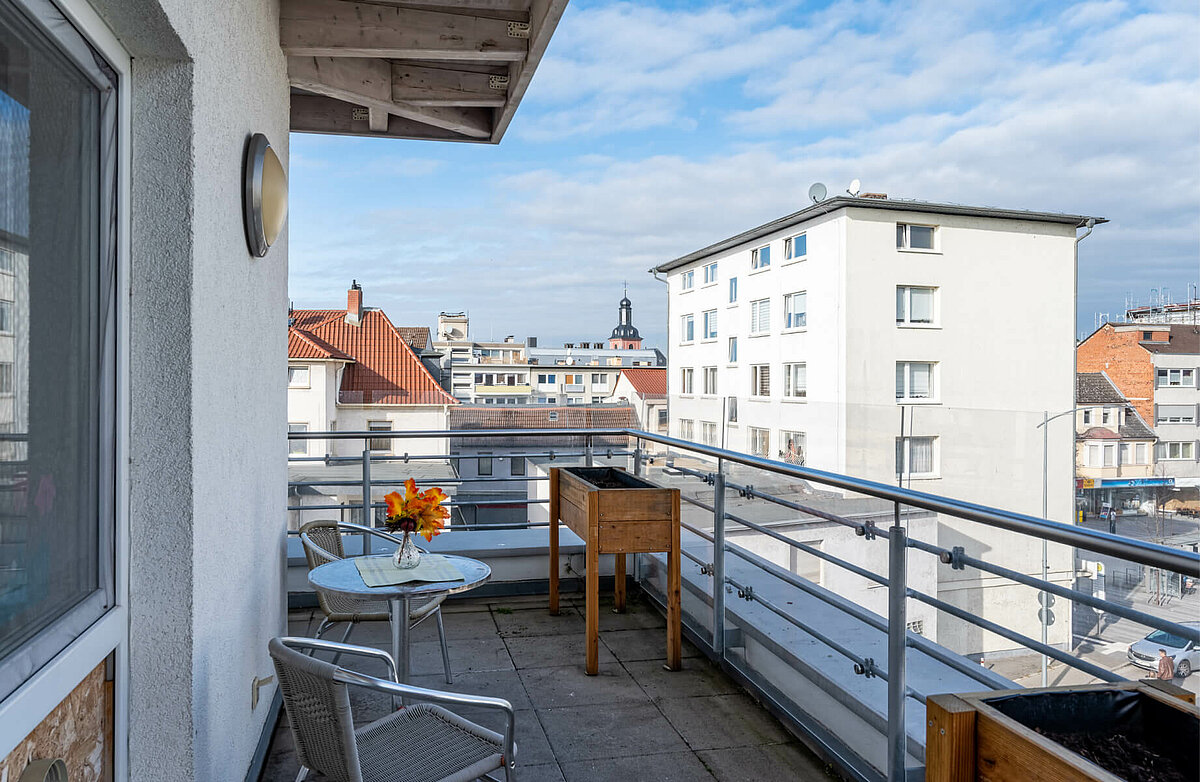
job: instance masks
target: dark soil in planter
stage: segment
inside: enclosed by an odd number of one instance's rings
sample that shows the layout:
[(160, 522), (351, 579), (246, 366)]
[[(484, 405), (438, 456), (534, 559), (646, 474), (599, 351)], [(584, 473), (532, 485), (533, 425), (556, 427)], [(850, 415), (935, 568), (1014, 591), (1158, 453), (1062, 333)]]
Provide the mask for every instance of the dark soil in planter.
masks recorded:
[(599, 489), (637, 489), (658, 488), (642, 480), (623, 471), (608, 467), (577, 467), (563, 469), (576, 476)]
[(1037, 728), (1037, 732), (1058, 743), (1108, 771), (1126, 780), (1154, 780), (1162, 782), (1195, 782), (1183, 773), (1170, 758), (1166, 757), (1136, 737), (1121, 734), (1073, 733), (1061, 733), (1048, 731)]

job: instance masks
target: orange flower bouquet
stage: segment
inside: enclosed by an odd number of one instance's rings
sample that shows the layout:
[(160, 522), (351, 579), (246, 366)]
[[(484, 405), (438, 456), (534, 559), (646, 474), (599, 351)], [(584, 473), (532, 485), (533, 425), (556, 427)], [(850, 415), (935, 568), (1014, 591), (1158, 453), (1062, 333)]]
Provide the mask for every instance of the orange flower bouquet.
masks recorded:
[(419, 533), (428, 541), (441, 532), (450, 512), (440, 504), (448, 497), (440, 488), (434, 487), (418, 492), (415, 481), (410, 478), (405, 483), (405, 493), (393, 492), (386, 495), (387, 515), (384, 526), (392, 533), (403, 533), (402, 541), (392, 560), (397, 567), (406, 569), (416, 567), (420, 560), (420, 552), (411, 536)]

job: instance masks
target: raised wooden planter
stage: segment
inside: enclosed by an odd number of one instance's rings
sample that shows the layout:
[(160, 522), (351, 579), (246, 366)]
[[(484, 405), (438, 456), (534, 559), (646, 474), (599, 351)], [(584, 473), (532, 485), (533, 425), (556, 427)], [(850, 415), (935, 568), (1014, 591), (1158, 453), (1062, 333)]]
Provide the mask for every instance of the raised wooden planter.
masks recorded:
[(966, 780), (1103, 780), (1200, 780), (1200, 715), (1193, 693), (1163, 682), (1148, 680), (1125, 683), (999, 691), (960, 695), (930, 695), (927, 702), (926, 782), (962, 782)]
[(614, 602), (618, 611), (625, 610), (626, 553), (666, 552), (668, 565), (666, 666), (673, 671), (681, 668), (681, 612), (680, 495), (678, 489), (663, 488), (618, 469), (607, 467), (551, 468), (550, 475), (550, 542), (549, 605), (551, 614), (558, 614), (558, 524), (559, 520), (586, 542), (586, 672), (591, 675), (598, 674), (599, 588), (599, 555), (615, 554)]

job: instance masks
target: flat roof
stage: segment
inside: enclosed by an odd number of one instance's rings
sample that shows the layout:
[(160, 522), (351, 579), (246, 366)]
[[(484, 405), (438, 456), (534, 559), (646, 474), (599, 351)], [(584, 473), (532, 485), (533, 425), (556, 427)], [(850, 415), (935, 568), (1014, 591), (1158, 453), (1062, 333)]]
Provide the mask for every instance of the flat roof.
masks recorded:
[(887, 198), (871, 198), (844, 196), (835, 196), (793, 213), (654, 267), (650, 271), (664, 272), (695, 262), (737, 246), (788, 228), (820, 215), (839, 209), (853, 207), (898, 211), (931, 213), (1055, 223), (1083, 227), (1090, 218), (1098, 225), (1109, 221), (1105, 218), (1081, 215), (973, 206)]

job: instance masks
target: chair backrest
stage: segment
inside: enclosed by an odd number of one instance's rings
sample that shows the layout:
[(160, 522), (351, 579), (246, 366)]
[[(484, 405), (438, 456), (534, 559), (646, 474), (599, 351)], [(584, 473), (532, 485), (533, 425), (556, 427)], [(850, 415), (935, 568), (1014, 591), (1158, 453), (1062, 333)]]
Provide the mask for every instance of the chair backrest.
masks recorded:
[(339, 667), (288, 647), (278, 637), (269, 641), (269, 651), (275, 667), (300, 764), (338, 782), (362, 782), (362, 777), (347, 686), (334, 680), (334, 674)]
[[(299, 529), (309, 571), (319, 566), (345, 557), (338, 521), (332, 520), (316, 520), (305, 524)], [(327, 594), (320, 590), (316, 590), (319, 606), (326, 615), (337, 613), (355, 613), (359, 605), (351, 599)], [(313, 544), (328, 553), (336, 556), (331, 558), (320, 551), (315, 550)]]

